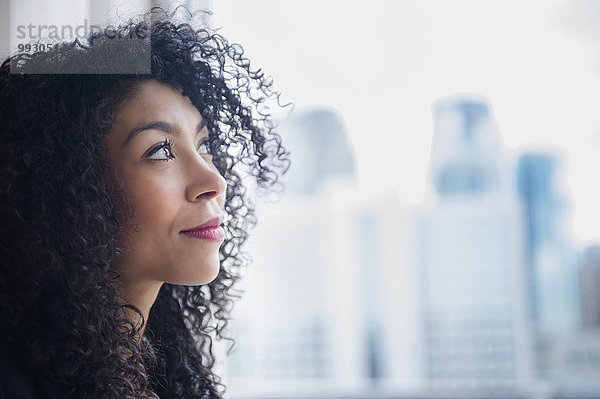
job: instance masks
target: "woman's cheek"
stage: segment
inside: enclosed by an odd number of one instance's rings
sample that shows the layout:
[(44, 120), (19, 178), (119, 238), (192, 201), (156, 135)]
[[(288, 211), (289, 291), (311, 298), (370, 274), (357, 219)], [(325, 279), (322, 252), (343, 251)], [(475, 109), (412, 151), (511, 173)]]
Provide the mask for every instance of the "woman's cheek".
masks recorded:
[(146, 173), (131, 176), (131, 180), (127, 185), (130, 189), (130, 193), (134, 210), (137, 214), (139, 224), (148, 225), (153, 225), (162, 223), (166, 219), (172, 220), (177, 210), (177, 199), (183, 191), (175, 178), (164, 174), (155, 175)]

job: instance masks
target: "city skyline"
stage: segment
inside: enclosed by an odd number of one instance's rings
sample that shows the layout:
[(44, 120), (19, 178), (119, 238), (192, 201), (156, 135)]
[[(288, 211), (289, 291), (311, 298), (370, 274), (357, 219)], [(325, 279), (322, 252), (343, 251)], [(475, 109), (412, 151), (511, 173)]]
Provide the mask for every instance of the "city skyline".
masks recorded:
[[(234, 336), (241, 338), (238, 352), (231, 357), (231, 385), (236, 396), (248, 389), (295, 389), (305, 381), (315, 390), (301, 391), (309, 397), (327, 386), (340, 392), (378, 388), (399, 394), (410, 392), (479, 392), (483, 395), (499, 389), (528, 397), (563, 392), (568, 394), (598, 392), (598, 384), (580, 382), (600, 368), (600, 335), (580, 324), (577, 286), (573, 284), (579, 267), (575, 259), (569, 230), (564, 230), (561, 220), (569, 205), (555, 179), (562, 167), (554, 153), (527, 150), (513, 155), (502, 144), (502, 133), (495, 124), (493, 107), (482, 97), (454, 96), (435, 102), (435, 141), (428, 180), (432, 193), (431, 199), (414, 208), (395, 193), (366, 193), (357, 191), (352, 155), (338, 114), (329, 109), (315, 108), (294, 114), (281, 125), (283, 139), (291, 137), (289, 148), (297, 160), (288, 178), (296, 180), (278, 203), (258, 208), (260, 222), (249, 246), (255, 261), (243, 285), (247, 292), (234, 318)], [(589, 288), (584, 295), (588, 317), (597, 299)], [(327, 167), (326, 153), (338, 160), (334, 168)]]
[(273, 76), (285, 102), (292, 101), (300, 108), (318, 106), (333, 108), (342, 114), (354, 146), (361, 186), (370, 191), (394, 188), (402, 198), (413, 204), (420, 203), (427, 190), (425, 182), (433, 131), (431, 105), (434, 100), (456, 93), (473, 93), (485, 96), (493, 106), (507, 148), (513, 153), (540, 146), (558, 153), (565, 160), (564, 180), (573, 200), (572, 220), (574, 236), (581, 244), (600, 241), (600, 193), (589, 186), (590, 170), (600, 169), (600, 117), (595, 109), (600, 102), (600, 75), (596, 72), (599, 55), (594, 46), (599, 21), (588, 16), (598, 14), (590, 1), (511, 1), (497, 2), (461, 1), (392, 2), (374, 1), (366, 8), (358, 2), (316, 1), (280, 3), (262, 0), (257, 2), (213, 2), (216, 23), (231, 40), (242, 43), (256, 65)]

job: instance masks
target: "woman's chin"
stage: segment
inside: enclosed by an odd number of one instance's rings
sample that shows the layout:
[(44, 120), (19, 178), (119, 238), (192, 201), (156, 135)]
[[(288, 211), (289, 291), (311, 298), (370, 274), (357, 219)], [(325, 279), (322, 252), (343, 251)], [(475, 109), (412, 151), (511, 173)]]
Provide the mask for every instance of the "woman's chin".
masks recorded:
[(201, 273), (190, 273), (187, 275), (167, 282), (172, 284), (179, 285), (197, 286), (207, 284), (215, 280), (218, 275), (220, 268), (218, 261), (216, 264), (210, 265), (206, 265), (202, 267)]

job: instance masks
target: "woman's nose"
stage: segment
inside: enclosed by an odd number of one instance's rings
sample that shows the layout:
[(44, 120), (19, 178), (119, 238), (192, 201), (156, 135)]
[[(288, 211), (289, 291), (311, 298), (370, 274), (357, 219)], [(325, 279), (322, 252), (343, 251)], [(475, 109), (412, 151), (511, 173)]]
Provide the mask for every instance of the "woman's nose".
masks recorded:
[(226, 180), (218, 171), (208, 156), (197, 156), (187, 166), (187, 173), (189, 177), (188, 184), (186, 188), (186, 197), (190, 202), (198, 201), (203, 199), (208, 200), (219, 197), (224, 198), (227, 186)]

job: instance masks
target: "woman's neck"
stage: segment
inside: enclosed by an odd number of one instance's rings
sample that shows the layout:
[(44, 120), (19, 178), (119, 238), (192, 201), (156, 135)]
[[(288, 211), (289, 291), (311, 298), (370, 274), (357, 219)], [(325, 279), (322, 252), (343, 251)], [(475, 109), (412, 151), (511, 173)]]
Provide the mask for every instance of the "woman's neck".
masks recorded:
[(141, 323), (140, 336), (144, 332), (148, 319), (150, 310), (156, 299), (163, 283), (158, 281), (139, 280), (131, 281), (122, 275), (120, 287), (118, 291), (120, 297), (124, 305), (131, 305), (142, 313), (143, 320), (140, 319), (140, 313), (128, 307), (126, 311), (135, 326), (139, 326)]

